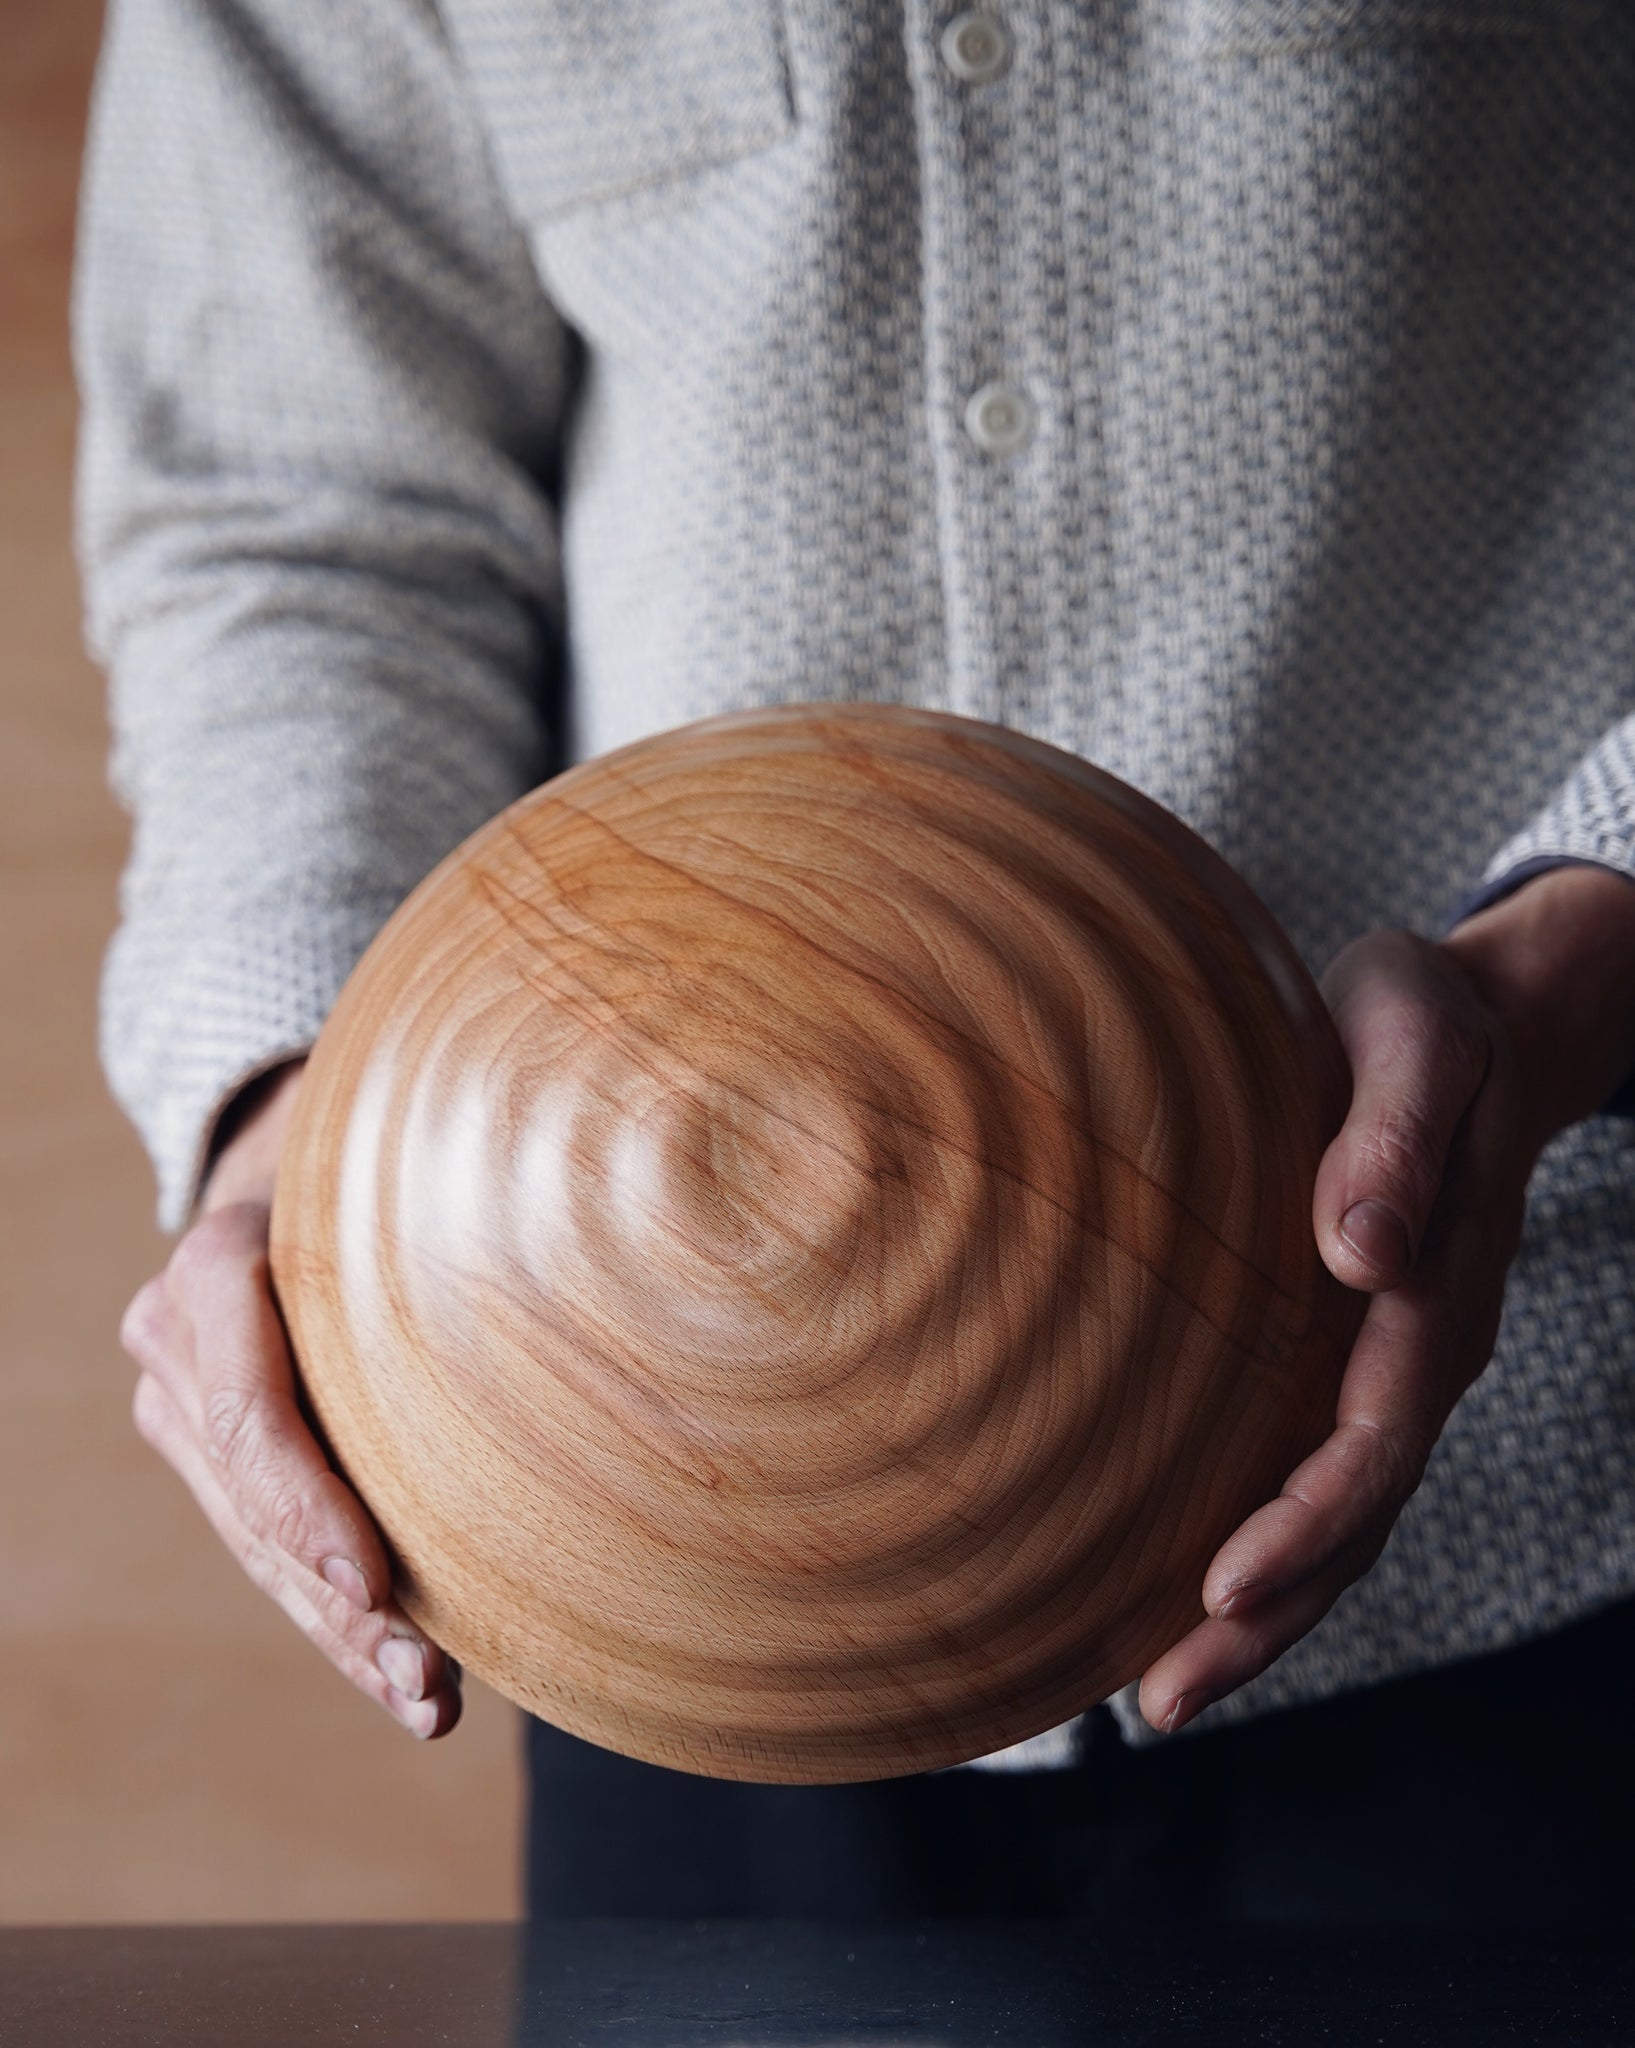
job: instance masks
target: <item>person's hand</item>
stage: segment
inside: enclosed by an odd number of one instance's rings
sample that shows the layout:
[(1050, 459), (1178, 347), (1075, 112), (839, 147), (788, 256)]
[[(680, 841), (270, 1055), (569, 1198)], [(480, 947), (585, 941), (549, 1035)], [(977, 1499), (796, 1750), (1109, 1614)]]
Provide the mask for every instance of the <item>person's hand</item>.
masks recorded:
[(165, 1269), (142, 1287), (124, 1313), (120, 1342), (141, 1369), (132, 1405), (136, 1427), (181, 1476), (220, 1537), (255, 1584), (272, 1597), (343, 1674), (419, 1738), (441, 1737), (455, 1727), (461, 1711), (460, 1668), (427, 1639), (391, 1597), (391, 1572), (382, 1536), (355, 1494), (332, 1468), (301, 1412), (290, 1350), (269, 1280), (268, 1237), (275, 1170), (303, 1064), (295, 1061), (241, 1099), (202, 1196), (198, 1220), (180, 1237)]
[(1323, 1259), (1339, 1280), (1373, 1296), (1342, 1380), (1334, 1432), (1218, 1551), (1203, 1581), (1204, 1620), (1146, 1670), (1138, 1693), (1142, 1716), (1168, 1733), (1262, 1671), (1311, 1628), (1378, 1557), (1457, 1400), (1487, 1364), (1497, 1335), (1505, 1277), (1519, 1243), (1528, 1178), (1543, 1146), (1563, 1128), (1600, 1108), (1635, 1065), (1635, 883), (1603, 867), (1567, 867), (1542, 873), (1435, 944), (1406, 931), (1374, 931), (1344, 948), (1321, 982), (1352, 1069), (1354, 1089), (1347, 1121), (1323, 1157), (1315, 1184), (1313, 1222)]

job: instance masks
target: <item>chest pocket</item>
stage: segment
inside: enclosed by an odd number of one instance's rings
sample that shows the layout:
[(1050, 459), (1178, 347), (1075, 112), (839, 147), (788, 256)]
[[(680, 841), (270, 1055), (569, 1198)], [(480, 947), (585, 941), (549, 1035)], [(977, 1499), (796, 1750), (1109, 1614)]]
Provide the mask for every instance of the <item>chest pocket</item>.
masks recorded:
[(1276, 54), (1348, 44), (1373, 45), (1421, 38), (1468, 37), (1529, 38), (1557, 36), (1592, 26), (1604, 13), (1606, 0), (1185, 0), (1192, 48), (1199, 54)]
[(517, 216), (529, 222), (550, 220), (592, 203), (664, 184), (764, 149), (791, 130), (795, 119), (780, 0), (443, 0), (440, 13), (487, 128), (499, 175)]

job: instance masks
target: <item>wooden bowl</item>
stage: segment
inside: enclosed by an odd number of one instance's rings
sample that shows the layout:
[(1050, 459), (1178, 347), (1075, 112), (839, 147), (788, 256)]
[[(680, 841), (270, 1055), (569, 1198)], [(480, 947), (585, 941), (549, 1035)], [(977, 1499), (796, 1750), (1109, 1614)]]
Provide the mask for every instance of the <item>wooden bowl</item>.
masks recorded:
[(1316, 1166), (1350, 1093), (1345, 1060), (1316, 987), (1266, 909), (1200, 839), (1149, 800), (1077, 758), (994, 726), (897, 707), (824, 704), (727, 715), (633, 745), (560, 776), (476, 832), (401, 905), (350, 978), (310, 1060), (277, 1186), (271, 1265), (312, 1411), (335, 1459), (388, 1538), (403, 1607), (471, 1671), (534, 1713), (617, 1751), (699, 1773), (772, 1781), (851, 1781), (949, 1765), (1049, 1728), (1124, 1685), (1201, 1617), (1201, 1577), (1216, 1548), (1332, 1428), (1338, 1380), (1364, 1305), (1320, 1264), (1309, 1213)]

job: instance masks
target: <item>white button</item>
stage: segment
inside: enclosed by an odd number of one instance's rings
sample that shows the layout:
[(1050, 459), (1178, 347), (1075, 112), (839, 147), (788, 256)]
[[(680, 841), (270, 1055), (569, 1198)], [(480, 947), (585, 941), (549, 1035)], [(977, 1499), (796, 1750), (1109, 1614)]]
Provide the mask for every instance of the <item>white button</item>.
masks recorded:
[(1011, 58), (1011, 39), (1000, 21), (988, 13), (972, 10), (958, 15), (948, 22), (941, 35), (940, 50), (945, 63), (954, 76), (967, 83), (984, 84), (999, 78), (1008, 70)]
[(1025, 394), (1007, 381), (993, 381), (981, 387), (970, 396), (964, 412), (965, 429), (973, 443), (985, 453), (1000, 455), (1010, 454), (1022, 448), (1031, 438), (1034, 424), (1034, 409)]

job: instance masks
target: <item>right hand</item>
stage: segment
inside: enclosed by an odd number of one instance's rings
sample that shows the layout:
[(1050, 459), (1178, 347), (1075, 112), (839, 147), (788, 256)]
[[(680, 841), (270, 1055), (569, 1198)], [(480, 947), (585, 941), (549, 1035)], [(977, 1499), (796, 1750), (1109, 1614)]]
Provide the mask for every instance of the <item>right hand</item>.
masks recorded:
[(180, 1237), (166, 1267), (139, 1290), (122, 1317), (121, 1344), (141, 1369), (132, 1405), (137, 1431), (173, 1466), (251, 1580), (274, 1599), (343, 1674), (421, 1740), (447, 1734), (461, 1712), (460, 1667), (422, 1633), (392, 1598), (390, 1565), (380, 1532), (353, 1491), (333, 1469), (301, 1413), (288, 1340), (271, 1289), (268, 1251), (272, 1193), (278, 1160), (304, 1063), (297, 1060), (256, 1087), (209, 1175), (197, 1220)]

